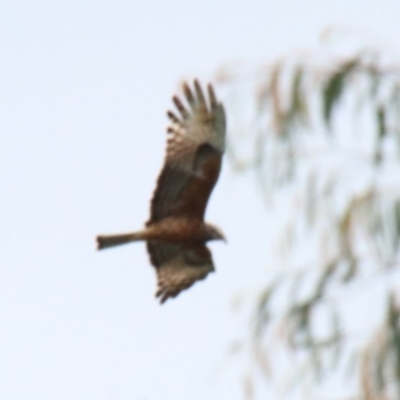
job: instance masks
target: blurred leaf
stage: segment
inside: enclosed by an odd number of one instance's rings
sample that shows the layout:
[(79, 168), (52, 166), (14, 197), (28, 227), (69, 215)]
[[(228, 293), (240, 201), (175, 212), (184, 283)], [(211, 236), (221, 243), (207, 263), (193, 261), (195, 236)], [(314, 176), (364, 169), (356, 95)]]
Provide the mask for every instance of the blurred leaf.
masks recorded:
[[(290, 230), (285, 228), (278, 239), (279, 249), (289, 250), (284, 254), (285, 263), (296, 268), (282, 274), (283, 291), (275, 292), (270, 285), (259, 294), (254, 315), (252, 336), (257, 364), (269, 366), (260, 370), (274, 372), (276, 346), (289, 358), (288, 369), (302, 375), (301, 384), (314, 372), (314, 377), (327, 378), (327, 372), (346, 373), (346, 366), (354, 369), (351, 379), (357, 379), (364, 391), (353, 396), (365, 399), (387, 398), (387, 388), (397, 384), (389, 381), (394, 377), (400, 383), (400, 348), (399, 307), (393, 302), (389, 304), (387, 320), (368, 346), (358, 341), (360, 332), (347, 326), (348, 303), (349, 299), (345, 282), (377, 277), (390, 287), (399, 284), (393, 279), (386, 279), (377, 267), (393, 262), (393, 250), (400, 246), (400, 199), (393, 199), (393, 192), (399, 189), (392, 155), (397, 143), (400, 157), (400, 68), (395, 65), (381, 65), (374, 53), (363, 51), (344, 60), (341, 55), (325, 63), (302, 54), (269, 64), (269, 74), (253, 76), (259, 83), (255, 104), (256, 114), (249, 128), (253, 156), (247, 164), (255, 171), (261, 186), (267, 187), (268, 195), (288, 181), (287, 191), (279, 194), (290, 198), (281, 202), (277, 208), (289, 220)], [(318, 246), (310, 262), (303, 259), (302, 236)], [(357, 122), (341, 132), (332, 132), (335, 114), (346, 122)], [(321, 122), (338, 138), (334, 147), (319, 126)], [(388, 168), (374, 169), (373, 156), (376, 148), (376, 161), (388, 161)], [(350, 120), (348, 111), (359, 103), (360, 109), (356, 121)], [(380, 318), (385, 317), (378, 298), (376, 307)], [(348, 362), (350, 356), (357, 353), (360, 357), (353, 365)], [(311, 134), (304, 135), (304, 124), (310, 125)], [(362, 339), (369, 339), (370, 331), (362, 331)], [(292, 231), (296, 237), (296, 243), (289, 244)], [(322, 317), (324, 324), (324, 331), (317, 329)], [(326, 311), (327, 306), (332, 308), (332, 318)], [(280, 381), (287, 379), (287, 374), (282, 377), (274, 376)], [(388, 146), (388, 151), (383, 153), (383, 143)], [(292, 179), (286, 178), (294, 171)], [(365, 311), (361, 303), (361, 314)], [(305, 198), (305, 204), (299, 201)]]
[(347, 267), (341, 279), (343, 283), (347, 283), (351, 281), (356, 275), (358, 265), (357, 261), (354, 256), (350, 253), (346, 254), (347, 260), (345, 260), (346, 267)]
[(361, 382), (360, 382), (362, 390), (363, 397), (363, 400), (374, 400), (375, 395), (374, 397), (373, 391), (372, 384), (370, 377), (370, 373), (369, 369), (371, 361), (370, 351), (365, 351), (363, 354), (360, 370), (360, 378)]
[(382, 160), (382, 141), (386, 135), (387, 131), (386, 130), (386, 113), (385, 109), (381, 104), (376, 110), (376, 114), (377, 134), (377, 140), (375, 152), (374, 159), (375, 164), (379, 164)]
[(373, 99), (377, 96), (380, 84), (380, 74), (375, 70), (377, 69), (372, 69), (374, 70), (371, 70), (369, 75), (370, 77), (370, 95), (371, 99)]
[(394, 201), (388, 211), (387, 221), (388, 223), (390, 236), (392, 256), (394, 258), (398, 252), (399, 248), (399, 239), (400, 231), (399, 233), (400, 213), (400, 205), (398, 200)]
[(395, 299), (393, 294), (389, 295), (388, 319), (388, 323), (391, 336), (392, 348), (392, 353), (395, 358), (395, 364), (396, 376), (397, 380), (400, 380), (400, 341), (399, 318), (399, 310), (397, 309)]
[(395, 246), (398, 246), (400, 241), (400, 202), (398, 199), (395, 203), (394, 210), (394, 218), (396, 235), (395, 236)]
[(284, 117), (281, 103), (281, 99), (279, 86), (279, 82), (282, 70), (282, 66), (281, 62), (277, 62), (274, 66), (271, 73), (270, 87), (269, 91), (271, 96), (273, 117), (273, 124), (275, 132), (281, 133), (283, 117)]
[(256, 137), (254, 141), (254, 151), (253, 166), (257, 169), (261, 169), (264, 159), (264, 153), (265, 149), (264, 144), (266, 139), (264, 135), (260, 132)]
[(348, 238), (350, 234), (350, 230), (352, 217), (353, 212), (355, 207), (356, 201), (355, 199), (352, 199), (341, 217), (338, 222), (338, 226), (339, 232), (341, 236), (343, 245), (346, 250), (348, 246)]
[(382, 392), (385, 387), (386, 383), (384, 371), (385, 365), (385, 352), (383, 351), (379, 351), (374, 360), (374, 379), (376, 383), (376, 386), (379, 392)]
[(337, 268), (337, 264), (335, 260), (326, 265), (324, 269), (324, 271), (319, 281), (316, 286), (316, 291), (314, 297), (315, 301), (319, 300), (324, 297), (326, 288), (328, 284), (333, 276)]
[[(302, 125), (306, 125), (308, 119), (307, 102), (306, 104), (307, 94), (303, 88), (303, 82), (304, 70), (302, 66), (299, 66), (294, 69), (292, 76), (291, 89), (288, 101), (289, 105), (285, 111), (280, 102), (279, 105), (279, 114), (275, 113), (275, 126), (281, 138), (286, 139), (296, 130), (296, 128)], [(273, 81), (277, 83), (277, 79)]]
[(384, 107), (383, 106), (379, 106), (376, 111), (377, 124), (378, 138), (381, 140), (385, 137), (386, 133), (386, 112)]
[(243, 384), (244, 398), (247, 400), (253, 400), (254, 398), (254, 385), (253, 380), (251, 375), (246, 375), (243, 379)]
[(280, 279), (276, 279), (274, 282), (262, 291), (259, 297), (257, 310), (256, 313), (256, 327), (255, 332), (256, 340), (260, 338), (269, 321), (270, 317), (269, 306), (269, 302), (273, 294), (280, 282)]
[(271, 377), (271, 373), (272, 373), (267, 352), (264, 350), (260, 342), (255, 342), (253, 348), (253, 353), (256, 360), (261, 371), (266, 379), (269, 380)]
[(338, 70), (331, 75), (327, 81), (323, 89), (322, 97), (323, 103), (323, 116), (327, 126), (330, 127), (332, 114), (334, 108), (340, 99), (347, 79), (352, 71), (357, 67), (359, 62), (358, 58), (355, 58), (341, 65)]
[(295, 70), (293, 76), (291, 94), (291, 102), (289, 110), (287, 114), (288, 122), (293, 128), (297, 124), (306, 124), (308, 118), (307, 105), (306, 101), (307, 97), (305, 92), (303, 89), (303, 83), (304, 71), (303, 66), (298, 66)]
[(342, 354), (342, 341), (341, 343), (342, 336), (342, 332), (340, 320), (340, 317), (337, 311), (333, 305), (331, 305), (332, 313), (332, 318), (333, 334), (335, 339), (335, 343), (332, 360), (331, 361), (331, 367), (332, 371), (335, 370), (338, 365), (340, 358)]
[(396, 84), (393, 89), (390, 101), (390, 104), (393, 110), (394, 116), (394, 130), (395, 136), (397, 140), (398, 155), (400, 156), (400, 85)]
[[(259, 113), (264, 112), (264, 111), (269, 105), (269, 103), (271, 99), (271, 86), (270, 79), (259, 84), (256, 89), (255, 100), (256, 98), (257, 112)], [(268, 78), (271, 79), (271, 77)]]

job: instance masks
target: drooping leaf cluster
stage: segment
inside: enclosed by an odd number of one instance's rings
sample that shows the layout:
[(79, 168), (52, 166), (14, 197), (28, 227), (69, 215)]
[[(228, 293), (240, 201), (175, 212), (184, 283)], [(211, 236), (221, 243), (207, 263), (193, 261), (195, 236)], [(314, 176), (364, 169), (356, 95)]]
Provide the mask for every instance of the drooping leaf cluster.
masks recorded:
[(280, 216), (274, 224), (276, 242), (268, 244), (271, 249), (277, 249), (274, 260), (276, 264), (267, 275), (268, 284), (260, 290), (255, 310), (254, 327), (251, 343), (257, 363), (274, 385), (281, 389), (306, 387), (309, 392), (325, 394), (324, 389), (332, 379), (351, 379), (343, 392), (343, 398), (388, 399), (400, 397), (400, 312), (397, 304), (400, 285), (400, 66), (381, 61), (381, 51), (364, 47), (341, 54), (319, 49), (306, 55), (290, 55), (245, 74), (238, 71), (225, 75), (223, 82), (230, 98), (252, 99), (245, 104), (232, 101), (233, 117), (228, 153), (231, 163), (238, 171), (254, 170), (267, 203), (269, 213)]

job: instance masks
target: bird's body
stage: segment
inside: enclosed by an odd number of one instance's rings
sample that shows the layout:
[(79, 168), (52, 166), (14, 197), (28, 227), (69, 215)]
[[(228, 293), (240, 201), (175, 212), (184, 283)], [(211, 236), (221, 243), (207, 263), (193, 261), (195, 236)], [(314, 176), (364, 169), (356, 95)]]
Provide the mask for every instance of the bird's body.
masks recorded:
[(198, 242), (203, 243), (217, 238), (213, 233), (215, 228), (197, 218), (183, 217), (175, 217), (171, 216), (154, 223), (149, 223), (143, 230), (127, 234), (104, 236), (98, 236), (97, 240), (100, 249), (125, 244), (134, 241), (156, 241), (170, 243), (181, 243)]
[(225, 135), (226, 127), (225, 114), (222, 104), (218, 103), (211, 85), (208, 86), (209, 104), (208, 106), (199, 83), (194, 81), (195, 94), (185, 83), (183, 89), (191, 110), (188, 112), (178, 97), (174, 96), (173, 100), (181, 115), (181, 119), (169, 110), (168, 115), (172, 123), (168, 129), (167, 151), (164, 166), (158, 179), (156, 188), (151, 203), (151, 216), (143, 230), (136, 232), (118, 235), (97, 236), (98, 249), (102, 249), (136, 241), (146, 241), (151, 262), (156, 269), (158, 280), (158, 290), (156, 295), (164, 302), (170, 297), (174, 297), (197, 281), (206, 277), (214, 268), (211, 254), (205, 243), (211, 240), (225, 239), (223, 235), (215, 226), (204, 222), (204, 215), (209, 197), (219, 177), (225, 144)]

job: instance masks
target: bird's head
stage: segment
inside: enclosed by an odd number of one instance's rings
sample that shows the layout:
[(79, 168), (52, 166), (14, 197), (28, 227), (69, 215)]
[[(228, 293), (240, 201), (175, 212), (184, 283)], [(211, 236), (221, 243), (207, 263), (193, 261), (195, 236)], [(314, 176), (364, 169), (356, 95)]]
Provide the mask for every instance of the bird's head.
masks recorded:
[(227, 241), (222, 231), (217, 227), (213, 225), (209, 224), (207, 224), (207, 232), (208, 240), (223, 240), (224, 242), (228, 242)]

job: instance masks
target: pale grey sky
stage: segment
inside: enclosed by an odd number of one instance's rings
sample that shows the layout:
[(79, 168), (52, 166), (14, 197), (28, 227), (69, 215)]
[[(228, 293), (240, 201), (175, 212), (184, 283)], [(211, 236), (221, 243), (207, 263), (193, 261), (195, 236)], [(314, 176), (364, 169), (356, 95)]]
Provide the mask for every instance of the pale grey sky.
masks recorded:
[(226, 164), (209, 206), (207, 218), (222, 227), (228, 238), (228, 245), (216, 243), (211, 246), (218, 272), (161, 308), (154, 298), (155, 276), (143, 245), (139, 244), (99, 253), (94, 251), (94, 238), (97, 233), (117, 232), (139, 228), (148, 216), (148, 205), (163, 158), (165, 142), (166, 110), (181, 78), (199, 77), (203, 81), (209, 80), (220, 65), (228, 62), (266, 60), (315, 43), (321, 30), (330, 25), (348, 26), (371, 33), (396, 47), (400, 32), (400, 4), (397, 0), (277, 1), (234, 0), (174, 1), (12, 1), (0, 0), (0, 225), (0, 399), (36, 399), (229, 400), (242, 399), (241, 384), (245, 364), (226, 357), (226, 346), (246, 331), (248, 320), (235, 316), (229, 304), (235, 293), (254, 287), (267, 271), (266, 231), (268, 224), (261, 199), (250, 177), (236, 178)]

